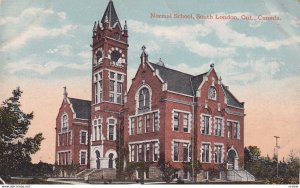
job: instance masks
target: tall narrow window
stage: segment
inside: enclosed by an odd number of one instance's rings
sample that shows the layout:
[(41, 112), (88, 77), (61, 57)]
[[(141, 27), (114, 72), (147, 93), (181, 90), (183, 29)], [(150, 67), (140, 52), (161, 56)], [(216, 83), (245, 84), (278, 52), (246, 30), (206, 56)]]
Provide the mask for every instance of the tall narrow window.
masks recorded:
[(80, 156), (80, 163), (81, 165), (85, 165), (86, 163), (86, 151), (81, 151)]
[(142, 145), (140, 145), (142, 144), (138, 145), (138, 161), (142, 161)]
[(102, 124), (101, 119), (98, 119), (98, 128), (97, 126), (98, 130), (98, 137), (100, 141), (102, 138), (102, 131), (101, 133), (102, 127), (101, 129)]
[(227, 124), (227, 135), (228, 139), (231, 139), (231, 135), (232, 129), (231, 122), (228, 121)]
[(150, 132), (150, 115), (148, 114), (146, 115), (145, 116), (145, 132)]
[(202, 118), (202, 129), (201, 130), (202, 134), (208, 134), (206, 135), (210, 134), (210, 122), (209, 121), (210, 117), (208, 116), (203, 115)]
[(148, 89), (147, 88), (143, 88), (139, 91), (139, 95), (138, 99), (139, 103), (138, 110), (139, 113), (146, 112), (150, 110), (150, 94)]
[(148, 143), (146, 144), (146, 148), (145, 155), (146, 153), (145, 157), (145, 161), (148, 161), (146, 162), (150, 161), (150, 144)]
[(96, 55), (96, 59), (97, 63), (101, 63), (102, 59), (102, 53), (99, 49), (99, 51), (97, 51)]
[(158, 159), (158, 142), (154, 142), (154, 146), (153, 151), (154, 149), (153, 154), (153, 161), (157, 161)]
[(107, 131), (108, 136), (108, 140), (115, 140), (116, 138), (116, 134), (115, 129), (116, 123), (114, 119), (109, 119), (108, 122), (108, 133)]
[(222, 136), (222, 120), (223, 122), (222, 118), (215, 118), (215, 135), (218, 136)]
[(131, 162), (134, 162), (135, 160), (135, 146), (134, 145), (130, 145), (131, 147), (131, 155), (130, 153), (131, 158)]
[(232, 125), (233, 123), (233, 135), (235, 139), (238, 139), (239, 137), (238, 132), (239, 134), (239, 126), (237, 122), (233, 122)]
[(215, 158), (215, 163), (222, 163), (222, 146), (220, 145), (215, 145), (215, 153), (214, 160)]
[(114, 126), (113, 125), (109, 125), (109, 140), (114, 140)]
[(122, 92), (122, 83), (121, 82), (117, 82), (117, 103), (121, 104), (122, 102), (121, 94)]
[(174, 142), (174, 158), (173, 156), (174, 160), (175, 161), (179, 161), (179, 142)]
[(189, 132), (189, 114), (185, 113), (183, 115), (183, 126), (184, 132)]
[(153, 126), (154, 132), (157, 132), (159, 127), (157, 126), (159, 126), (158, 123), (158, 112), (154, 112), (153, 115)]
[(132, 118), (131, 119), (130, 131), (131, 135), (133, 135), (135, 131), (135, 118), (134, 117)]
[(100, 80), (99, 83), (99, 91), (100, 89), (99, 94), (99, 102), (102, 102), (103, 94), (103, 87), (102, 80)]
[(139, 116), (138, 119), (138, 127), (137, 134), (141, 134), (142, 132), (142, 116)]
[(174, 118), (174, 131), (179, 131), (179, 112), (175, 112), (174, 110), (173, 120)]
[(95, 96), (94, 101), (95, 99), (95, 104), (99, 104), (97, 103), (102, 102), (102, 89), (103, 91), (102, 82), (102, 72), (98, 72), (100, 73), (96, 73), (94, 76), (94, 92)]
[(94, 131), (93, 129), (94, 135), (94, 141), (98, 140), (98, 133), (97, 120), (94, 120)]
[(94, 85), (94, 88), (95, 92), (94, 90), (95, 94), (95, 104), (97, 104), (99, 100), (99, 96), (98, 93), (99, 95), (98, 90), (98, 83), (97, 81)]
[(62, 117), (62, 131), (63, 131), (67, 130), (68, 124), (68, 117), (65, 113)]
[(188, 160), (189, 162), (189, 144), (185, 143), (183, 145), (183, 161), (187, 162)]
[(209, 149), (210, 151), (210, 144), (202, 144), (202, 155), (201, 153), (202, 158), (202, 162), (206, 162), (206, 163), (210, 162)]
[(80, 143), (83, 144), (87, 144), (87, 132), (85, 131), (81, 131), (81, 135), (80, 138), (81, 136)]

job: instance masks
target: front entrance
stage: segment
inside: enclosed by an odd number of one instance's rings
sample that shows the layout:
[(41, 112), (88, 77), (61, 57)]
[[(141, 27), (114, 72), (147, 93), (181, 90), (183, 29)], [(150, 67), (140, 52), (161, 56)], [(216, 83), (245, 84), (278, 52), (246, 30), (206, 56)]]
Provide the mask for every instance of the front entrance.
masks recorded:
[(227, 167), (228, 170), (238, 170), (238, 157), (236, 151), (234, 149), (230, 149), (228, 152), (227, 159), (228, 160)]
[(100, 152), (97, 150), (95, 151), (96, 155), (96, 165), (97, 169), (100, 169)]

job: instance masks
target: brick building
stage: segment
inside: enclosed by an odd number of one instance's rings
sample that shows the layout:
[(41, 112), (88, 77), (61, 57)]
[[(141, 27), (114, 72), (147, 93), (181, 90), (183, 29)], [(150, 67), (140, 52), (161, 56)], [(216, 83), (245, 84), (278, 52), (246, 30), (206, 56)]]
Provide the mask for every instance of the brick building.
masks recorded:
[[(169, 162), (179, 170), (176, 175), (188, 180), (191, 172), (183, 169), (183, 162), (199, 161), (203, 169), (200, 179), (209, 178), (209, 171), (225, 163), (229, 171), (235, 169), (236, 173), (242, 168), (244, 143), (244, 103), (239, 102), (236, 98), (222, 82), (221, 78), (217, 74), (213, 64), (209, 67), (207, 72), (199, 75), (192, 75), (168, 68), (162, 62), (154, 63), (148, 61), (148, 55), (143, 45), (140, 60), (140, 64), (129, 89), (127, 89), (127, 72), (128, 32), (126, 22), (122, 30), (122, 28), (112, 1), (109, 2), (100, 22), (95, 22), (93, 29), (92, 44), (92, 97), (91, 101), (69, 98), (65, 89), (64, 99), (58, 114), (56, 128), (57, 135), (56, 156), (56, 161), (63, 165), (72, 161), (79, 162), (82, 169), (89, 168), (105, 176), (105, 171), (115, 175), (116, 161), (120, 148), (126, 149), (128, 155), (120, 159), (124, 160), (123, 168), (130, 162), (153, 162), (150, 168), (144, 174), (146, 178), (154, 179), (159, 178), (160, 173), (157, 169), (157, 161)], [(137, 178), (142, 174), (136, 173)]]

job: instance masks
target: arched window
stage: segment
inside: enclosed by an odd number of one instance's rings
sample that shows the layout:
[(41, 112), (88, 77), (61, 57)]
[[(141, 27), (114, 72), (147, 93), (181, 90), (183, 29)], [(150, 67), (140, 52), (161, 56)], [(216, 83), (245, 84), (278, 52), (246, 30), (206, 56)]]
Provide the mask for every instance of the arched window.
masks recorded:
[(97, 61), (99, 64), (102, 60), (102, 57), (103, 55), (101, 51), (97, 51), (96, 56)]
[(109, 155), (109, 162), (108, 166), (109, 168), (113, 168), (113, 156), (114, 156), (111, 152)]
[(217, 99), (217, 92), (215, 88), (216, 87), (210, 86), (209, 90), (208, 91), (208, 99), (215, 100)]
[(144, 88), (140, 90), (139, 95), (138, 101), (139, 101), (138, 111), (140, 112), (144, 112), (149, 111), (150, 107), (150, 94), (148, 89), (146, 88)]
[(67, 114), (64, 114), (62, 117), (62, 129), (66, 129), (68, 126), (68, 118)]

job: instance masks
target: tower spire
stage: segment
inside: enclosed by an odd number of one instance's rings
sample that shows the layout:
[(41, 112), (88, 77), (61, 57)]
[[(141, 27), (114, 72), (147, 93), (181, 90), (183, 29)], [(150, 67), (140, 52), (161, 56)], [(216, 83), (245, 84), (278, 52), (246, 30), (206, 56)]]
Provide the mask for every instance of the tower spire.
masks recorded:
[(114, 7), (113, 2), (114, 1), (110, 0), (106, 9), (101, 20), (101, 22), (102, 24), (107, 23), (109, 24), (107, 25), (111, 28), (118, 26), (119, 26), (122, 31), (122, 28), (117, 15), (116, 11)]

